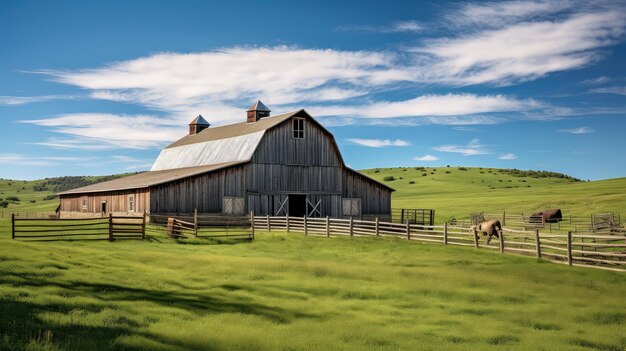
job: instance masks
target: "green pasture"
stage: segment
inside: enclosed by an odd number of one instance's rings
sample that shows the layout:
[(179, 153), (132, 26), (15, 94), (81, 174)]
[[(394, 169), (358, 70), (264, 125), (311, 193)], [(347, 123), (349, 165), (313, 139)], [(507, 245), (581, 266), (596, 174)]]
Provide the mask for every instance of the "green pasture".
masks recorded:
[[(564, 215), (585, 216), (596, 213), (612, 212), (626, 216), (626, 178), (621, 178), (587, 182), (576, 182), (563, 178), (547, 178), (519, 177), (505, 173), (501, 173), (499, 169), (481, 168), (437, 167), (426, 167), (422, 170), (418, 167), (365, 169), (363, 173), (396, 189), (392, 196), (392, 208), (424, 208), (435, 209), (437, 223), (452, 218), (467, 218), (471, 212), (492, 212), (499, 213), (505, 210), (510, 214), (530, 213), (539, 210), (558, 208), (563, 209)], [(393, 176), (394, 181), (384, 181), (383, 178)]]
[(180, 240), (154, 237), (147, 241), (89, 242), (29, 242), (8, 240), (7, 224), (4, 220), (0, 229), (0, 349), (57, 350), (359, 350), (623, 350), (626, 346), (626, 276), (622, 273), (563, 266), (534, 259), (468, 248), (419, 243), (389, 238), (339, 238), (307, 237), (294, 233), (256, 233), (257, 241), (217, 245), (209, 240)]

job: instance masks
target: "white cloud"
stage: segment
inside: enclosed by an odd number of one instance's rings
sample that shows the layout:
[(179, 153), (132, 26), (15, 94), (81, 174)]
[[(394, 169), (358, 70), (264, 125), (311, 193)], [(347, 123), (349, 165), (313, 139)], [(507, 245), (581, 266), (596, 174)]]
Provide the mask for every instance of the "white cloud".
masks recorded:
[(338, 30), (343, 31), (371, 32), (390, 33), (413, 32), (420, 32), (424, 30), (423, 25), (416, 21), (409, 20), (407, 21), (398, 21), (385, 26), (361, 25), (347, 25), (339, 27)]
[(395, 147), (401, 147), (408, 146), (411, 144), (407, 141), (398, 139), (394, 140), (384, 139), (369, 139), (349, 138), (348, 141), (355, 144), (368, 147), (379, 148), (392, 146)]
[(47, 127), (51, 127), (53, 132), (69, 135), (74, 138), (64, 139), (53, 139), (38, 144), (59, 148), (72, 149), (89, 149), (93, 150), (115, 148), (142, 149), (157, 148), (184, 135), (184, 124), (169, 120), (158, 118), (154, 116), (136, 115), (91, 114), (69, 114), (52, 118), (36, 120), (26, 120), (21, 122)]
[(316, 106), (310, 108), (316, 116), (357, 116), (363, 118), (386, 118), (432, 116), (456, 116), (486, 113), (534, 110), (544, 108), (543, 104), (532, 99), (520, 100), (501, 95), (491, 95), (481, 96), (473, 94), (449, 94), (445, 95), (426, 95), (403, 101), (380, 101), (367, 104), (351, 105), (338, 105)]
[(31, 104), (29, 103), (45, 102), (53, 100), (73, 100), (77, 98), (76, 96), (68, 95), (45, 95), (43, 96), (0, 96), (0, 105), (5, 105), (9, 106)]
[(583, 134), (592, 133), (593, 131), (591, 128), (587, 127), (579, 127), (577, 128), (559, 130), (562, 132), (573, 134)]
[(421, 156), (417, 157), (419, 156), (414, 157), (413, 160), (418, 161), (422, 161), (426, 162), (435, 161), (439, 160), (439, 158), (435, 156), (427, 154), (428, 155)]
[(75, 162), (84, 161), (90, 158), (69, 157), (51, 156), (43, 156), (29, 155), (13, 153), (2, 153), (0, 156), (0, 164), (12, 166), (53, 166), (61, 164), (71, 162)]
[(481, 144), (479, 139), (472, 139), (468, 144), (463, 146), (455, 145), (446, 145), (435, 147), (433, 149), (440, 152), (457, 153), (463, 156), (470, 156), (477, 155), (490, 154), (491, 152), (487, 147)]
[(591, 89), (590, 92), (596, 93), (611, 94), (622, 95), (626, 95), (626, 86), (614, 86), (610, 87), (605, 87), (601, 88)]
[[(615, 44), (624, 31), (625, 18), (621, 11), (611, 9), (602, 11), (587, 13), (577, 13), (556, 19), (544, 19), (533, 21), (524, 21), (528, 18), (515, 15), (497, 17), (505, 20), (501, 27), (487, 29), (456, 37), (431, 40), (425, 46), (413, 48), (414, 52), (432, 55), (427, 70), (415, 74), (425, 81), (435, 81), (452, 84), (465, 85), (487, 83), (506, 84), (535, 79), (553, 72), (580, 68), (598, 60), (601, 56), (597, 49)], [(518, 2), (521, 7), (531, 4), (543, 4), (532, 2)]]
[(518, 158), (518, 156), (512, 153), (502, 153), (504, 154), (500, 154), (500, 157), (499, 155), (498, 159), (503, 160), (513, 160)]
[(604, 76), (600, 76), (595, 78), (589, 79), (584, 80), (577, 84), (584, 85), (598, 85), (605, 84), (613, 80), (612, 78)]

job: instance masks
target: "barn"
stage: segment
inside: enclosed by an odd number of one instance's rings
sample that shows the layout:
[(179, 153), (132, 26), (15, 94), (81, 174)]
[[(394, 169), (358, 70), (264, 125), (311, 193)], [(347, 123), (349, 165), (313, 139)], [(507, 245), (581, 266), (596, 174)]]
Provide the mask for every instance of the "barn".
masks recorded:
[(333, 135), (322, 125), (303, 109), (273, 116), (270, 110), (259, 100), (246, 113), (246, 119), (240, 123), (213, 127), (200, 115), (189, 124), (189, 134), (161, 150), (150, 171), (59, 193), (61, 217), (81, 214), (136, 213), (167, 214), (216, 213), (228, 215), (242, 215), (254, 211), (256, 215), (325, 217), (390, 218), (393, 189), (346, 166)]

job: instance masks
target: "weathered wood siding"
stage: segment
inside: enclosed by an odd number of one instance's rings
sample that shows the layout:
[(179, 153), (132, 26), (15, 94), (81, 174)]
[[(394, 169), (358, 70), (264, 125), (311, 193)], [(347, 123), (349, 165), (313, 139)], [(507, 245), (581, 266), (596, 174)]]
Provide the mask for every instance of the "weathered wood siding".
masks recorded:
[(224, 196), (231, 197), (245, 197), (245, 186), (244, 179), (245, 177), (244, 166), (237, 166), (206, 174), (188, 178), (152, 187), (150, 196), (152, 213), (193, 213), (196, 208), (201, 213), (221, 213), (223, 210), (223, 200)]
[(355, 171), (345, 168), (343, 174), (342, 181), (343, 185), (342, 190), (342, 194), (344, 198), (361, 198), (361, 211), (364, 217), (369, 217), (366, 215), (390, 215), (391, 211), (391, 191), (387, 188), (383, 186), (363, 175)]
[[(107, 202), (107, 212), (129, 212), (128, 203), (129, 195), (135, 194), (135, 212), (150, 212), (150, 194), (148, 189), (137, 189), (135, 190), (123, 190), (110, 192), (60, 195), (60, 212), (67, 212), (101, 213), (101, 202)], [(86, 197), (88, 205), (87, 209), (83, 209), (82, 202)]]

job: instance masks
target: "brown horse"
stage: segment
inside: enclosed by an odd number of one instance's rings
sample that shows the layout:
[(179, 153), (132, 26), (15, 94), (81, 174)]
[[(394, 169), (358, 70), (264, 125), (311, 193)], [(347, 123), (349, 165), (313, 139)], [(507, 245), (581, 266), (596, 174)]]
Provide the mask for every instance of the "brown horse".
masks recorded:
[(483, 236), (488, 235), (487, 244), (489, 244), (493, 236), (500, 238), (499, 233), (502, 229), (501, 224), (499, 220), (489, 220), (481, 223), (477, 226), (472, 226), (472, 229), (476, 228), (477, 234), (477, 240), (480, 239), (479, 233), (482, 233)]

